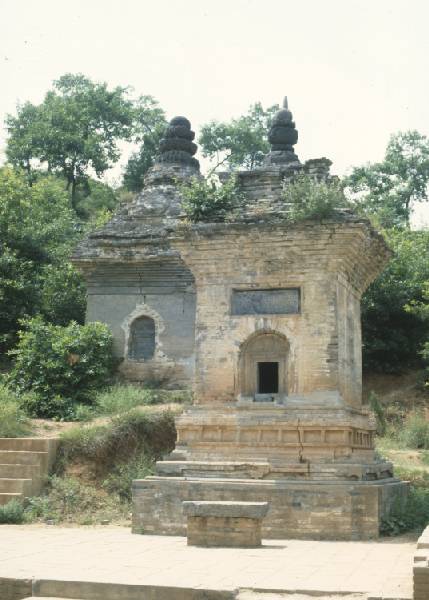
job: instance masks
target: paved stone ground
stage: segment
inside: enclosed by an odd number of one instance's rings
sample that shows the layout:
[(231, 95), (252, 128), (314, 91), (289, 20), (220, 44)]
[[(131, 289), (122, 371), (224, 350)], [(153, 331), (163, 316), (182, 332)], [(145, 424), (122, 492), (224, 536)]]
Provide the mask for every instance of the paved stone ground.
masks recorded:
[(261, 549), (188, 548), (184, 537), (172, 537), (132, 535), (128, 529), (116, 527), (100, 528), (64, 528), (49, 526), (24, 526), (2, 525), (0, 529), (0, 577), (21, 579), (28, 578), (171, 586), (226, 590), (242, 588), (260, 590), (307, 592), (367, 592), (369, 597), (403, 599), (412, 598), (412, 558), (416, 542), (409, 541), (391, 542), (326, 542), (287, 540), (265, 541)]

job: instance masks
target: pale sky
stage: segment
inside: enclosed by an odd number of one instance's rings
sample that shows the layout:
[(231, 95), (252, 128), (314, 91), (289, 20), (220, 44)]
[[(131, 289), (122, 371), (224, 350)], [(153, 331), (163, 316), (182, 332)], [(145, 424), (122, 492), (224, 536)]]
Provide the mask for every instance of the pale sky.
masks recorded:
[[(180, 113), (190, 118), (194, 129), (212, 119), (224, 120), (244, 113), (251, 103), (259, 100), (266, 106), (280, 102), (286, 94), (300, 134), (296, 150), (301, 160), (323, 156), (333, 159), (333, 173), (342, 174), (352, 166), (381, 159), (390, 134), (401, 130), (416, 129), (429, 136), (429, 0), (148, 0), (0, 0), (0, 123), (8, 112), (14, 112), (17, 102), (40, 102), (54, 79), (67, 72), (81, 72), (92, 79), (134, 88), (136, 94), (151, 94), (158, 100), (170, 118)], [(4, 149), (5, 131), (0, 129), (0, 150)]]

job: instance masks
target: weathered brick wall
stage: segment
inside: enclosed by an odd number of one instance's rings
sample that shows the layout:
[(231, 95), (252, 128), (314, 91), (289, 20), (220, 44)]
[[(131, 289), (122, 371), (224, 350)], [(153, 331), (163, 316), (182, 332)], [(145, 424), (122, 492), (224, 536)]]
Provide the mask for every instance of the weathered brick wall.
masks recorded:
[[(239, 359), (241, 346), (257, 331), (274, 331), (286, 336), (290, 347), (288, 394), (304, 394), (324, 390), (340, 390), (349, 405), (359, 406), (361, 401), (361, 366), (360, 295), (377, 272), (378, 264), (371, 264), (371, 254), (362, 255), (363, 247), (370, 245), (364, 231), (340, 223), (336, 225), (316, 225), (290, 228), (267, 225), (242, 229), (233, 227), (219, 232), (191, 233), (185, 241), (178, 240), (174, 244), (195, 277), (197, 294), (196, 333), (196, 399), (201, 403), (233, 400), (240, 392)], [(231, 296), (234, 289), (295, 288), (301, 289), (301, 314), (275, 315), (231, 315)]]

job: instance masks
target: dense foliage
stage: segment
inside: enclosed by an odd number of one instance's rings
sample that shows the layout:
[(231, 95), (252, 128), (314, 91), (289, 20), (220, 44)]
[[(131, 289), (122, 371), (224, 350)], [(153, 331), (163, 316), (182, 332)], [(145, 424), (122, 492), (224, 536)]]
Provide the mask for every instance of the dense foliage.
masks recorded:
[(394, 229), (385, 231), (386, 240), (393, 251), (393, 256), (383, 272), (364, 294), (362, 301), (363, 356), (364, 369), (385, 372), (399, 372), (410, 367), (417, 366), (422, 362), (420, 352), (424, 343), (429, 337), (429, 322), (420, 311), (410, 311), (407, 306), (424, 302), (425, 282), (429, 281), (429, 231), (413, 231), (406, 229)]
[(166, 127), (167, 123), (164, 112), (159, 106), (156, 100), (150, 96), (141, 96), (137, 102), (135, 108), (135, 132), (136, 140), (139, 144), (139, 148), (130, 157), (125, 168), (123, 179), (124, 186), (130, 191), (137, 192), (142, 189), (144, 177), (149, 168), (153, 165), (156, 156), (159, 150), (159, 143)]
[(74, 418), (77, 403), (90, 404), (94, 401), (96, 391), (108, 385), (112, 375), (114, 364), (112, 349), (112, 336), (107, 326), (100, 323), (93, 323), (83, 326), (73, 322), (65, 327), (45, 323), (38, 317), (24, 323), (24, 329), (19, 332), (19, 340), (16, 349), (12, 351), (15, 361), (9, 377), (10, 384), (18, 393), (33, 392), (23, 398), (23, 405), (29, 414), (40, 417)]
[(25, 169), (30, 185), (34, 179), (34, 169), (41, 166), (46, 168), (49, 173), (59, 173), (65, 178), (70, 194), (72, 206), (76, 207), (77, 186), (88, 179), (90, 170), (100, 176), (120, 158), (117, 141), (130, 139), (133, 131), (134, 121), (133, 104), (127, 96), (127, 90), (119, 87), (109, 91), (106, 83), (95, 83), (82, 75), (67, 74), (54, 82), (52, 90), (48, 91), (42, 103), (37, 106), (27, 103), (18, 107), (16, 116), (11, 115), (7, 117), (6, 124), (9, 135), (7, 147), (7, 157), (12, 165)]
[(361, 210), (367, 214), (375, 216), (382, 227), (387, 228), (409, 225), (413, 202), (422, 202), (428, 199), (427, 193), (429, 180), (429, 139), (425, 136), (416, 131), (407, 131), (393, 135), (388, 144), (383, 161), (354, 168), (351, 174), (346, 178), (345, 183)]
[(83, 228), (69, 204), (68, 196), (61, 181), (53, 176), (41, 176), (30, 188), (24, 173), (3, 166), (0, 170), (0, 352), (4, 352), (15, 344), (20, 318), (42, 314), (53, 323), (64, 324), (72, 319), (83, 323), (85, 302), (85, 290), (81, 277), (67, 261), (72, 249), (83, 234)]

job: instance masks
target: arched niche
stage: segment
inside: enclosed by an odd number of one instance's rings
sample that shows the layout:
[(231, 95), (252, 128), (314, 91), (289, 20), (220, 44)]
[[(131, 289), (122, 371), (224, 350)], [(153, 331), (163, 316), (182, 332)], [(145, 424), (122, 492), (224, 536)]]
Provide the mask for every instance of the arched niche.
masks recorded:
[(150, 360), (154, 357), (156, 345), (156, 328), (154, 319), (147, 316), (141, 316), (132, 320), (130, 327), (128, 345), (128, 356), (131, 360), (142, 361)]
[(274, 398), (288, 395), (288, 368), (289, 344), (286, 338), (282, 334), (272, 331), (263, 331), (251, 336), (241, 347), (239, 365), (239, 392), (241, 397), (264, 398)]

